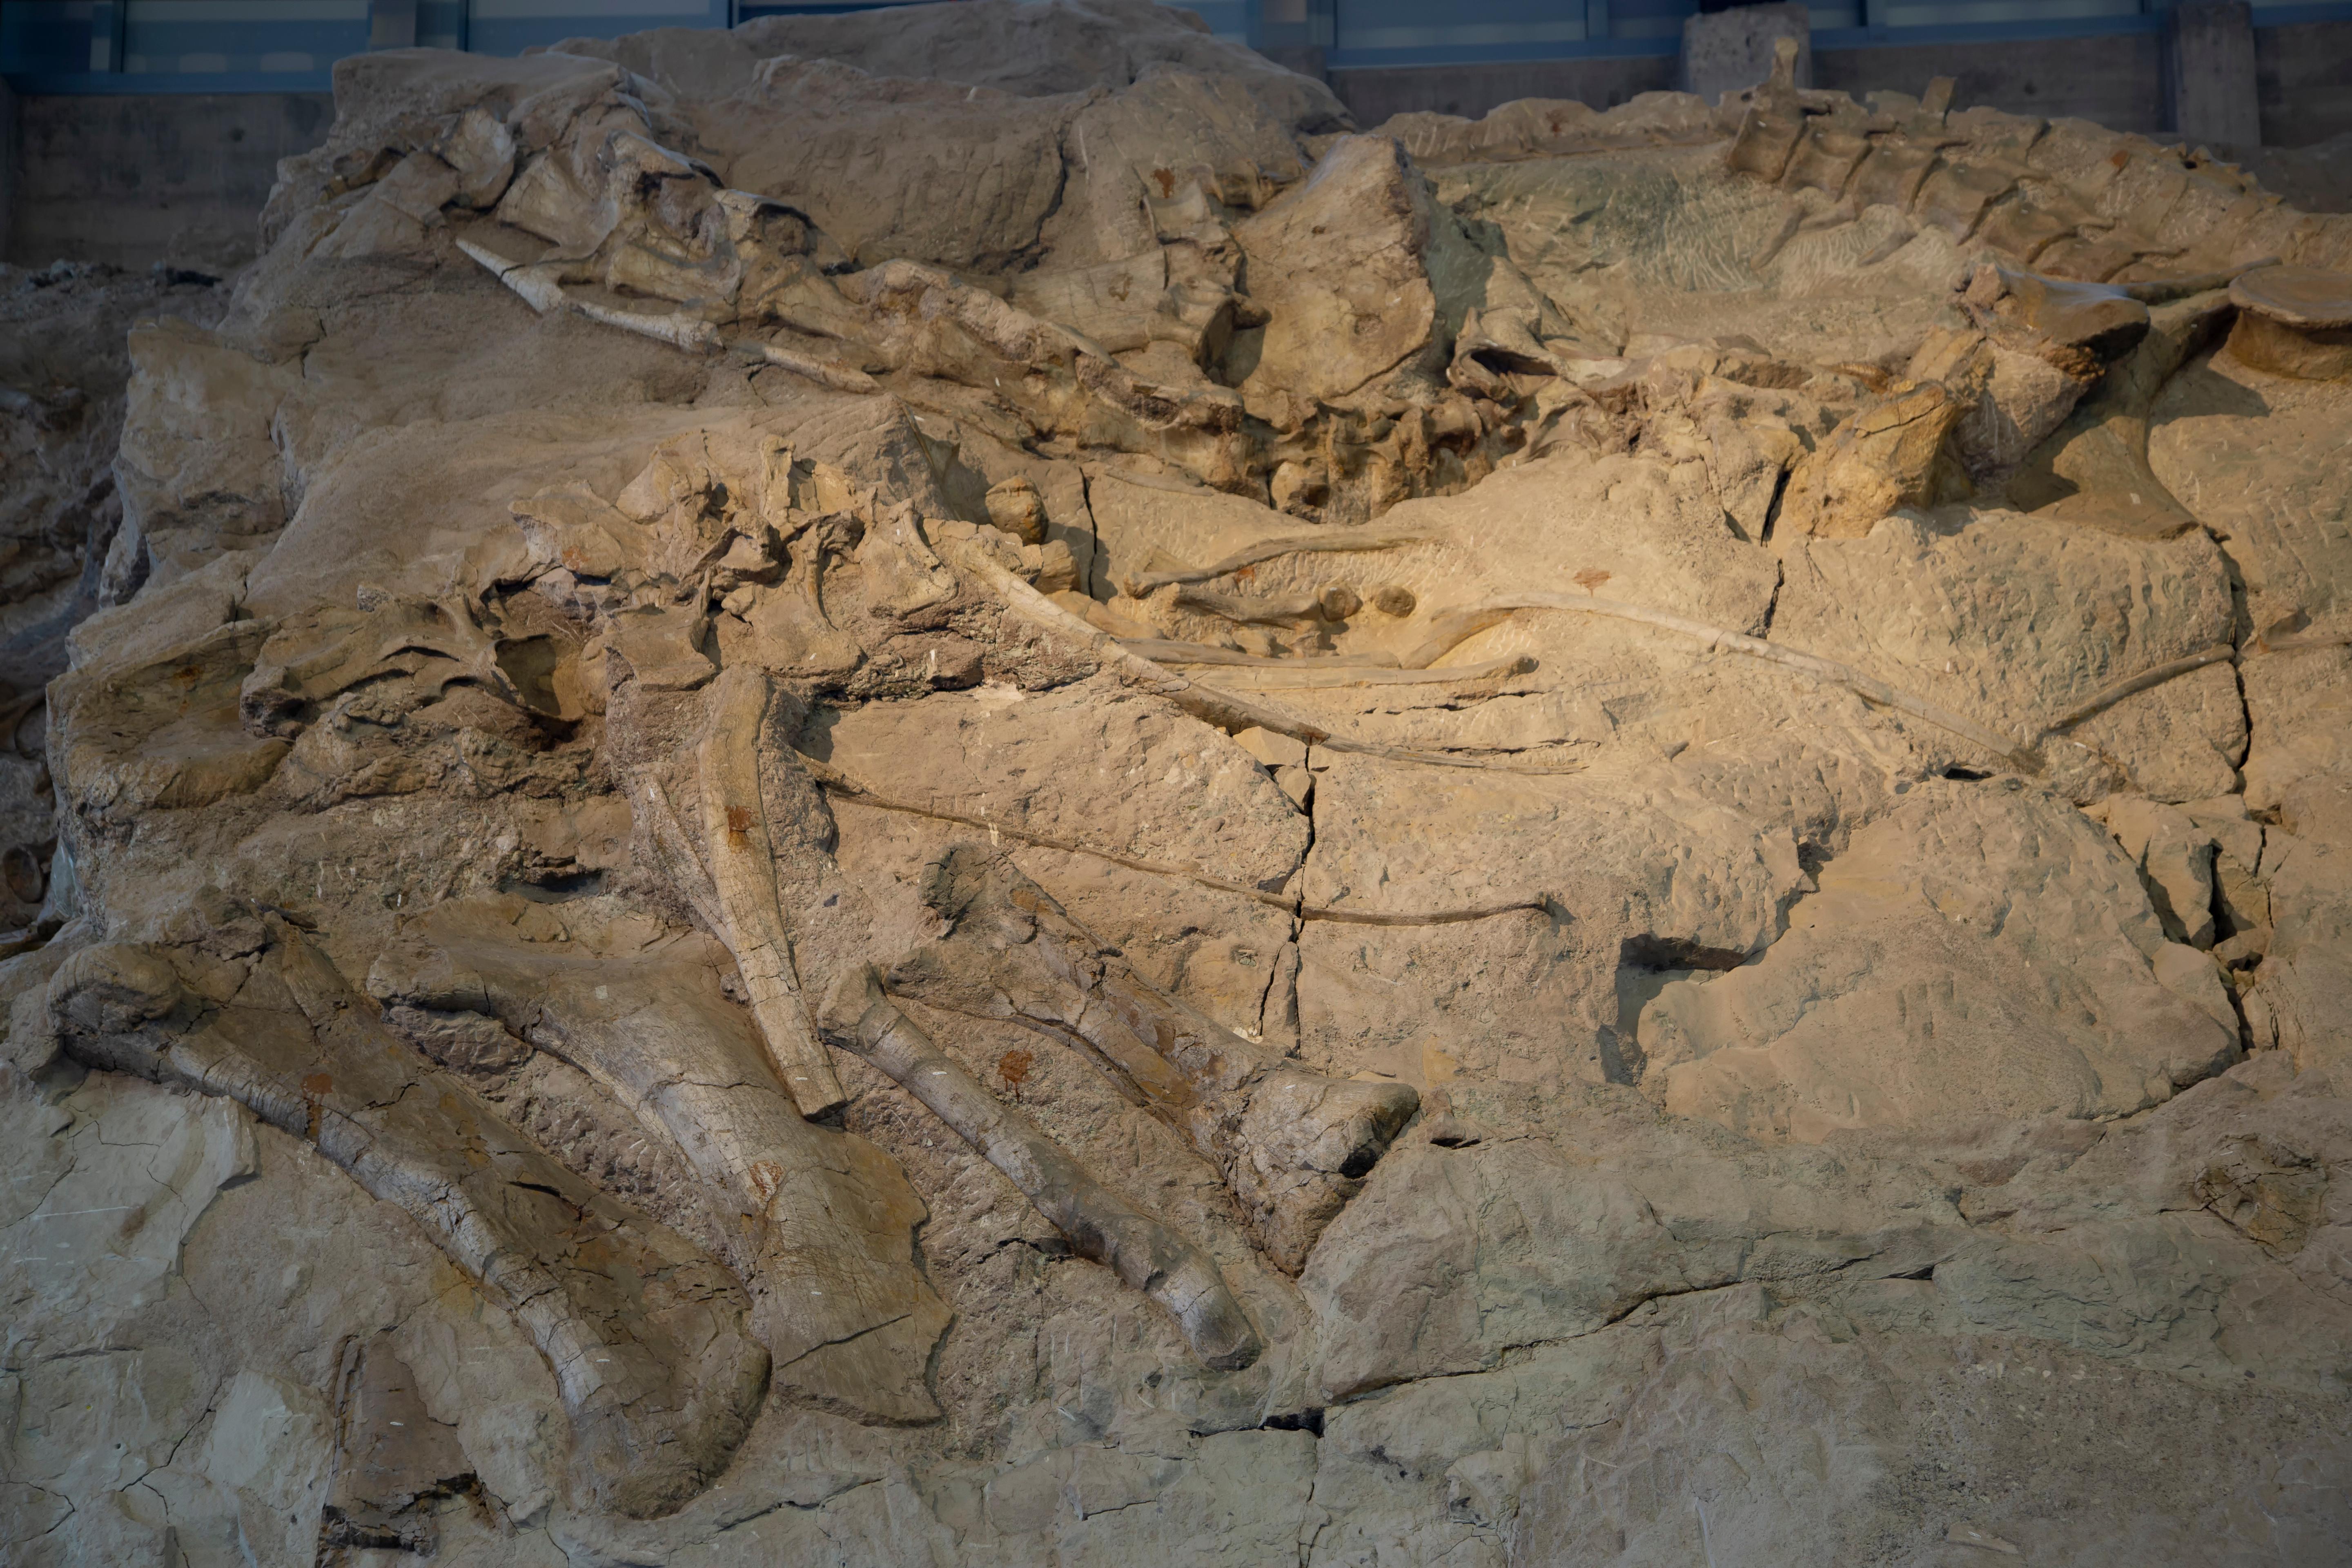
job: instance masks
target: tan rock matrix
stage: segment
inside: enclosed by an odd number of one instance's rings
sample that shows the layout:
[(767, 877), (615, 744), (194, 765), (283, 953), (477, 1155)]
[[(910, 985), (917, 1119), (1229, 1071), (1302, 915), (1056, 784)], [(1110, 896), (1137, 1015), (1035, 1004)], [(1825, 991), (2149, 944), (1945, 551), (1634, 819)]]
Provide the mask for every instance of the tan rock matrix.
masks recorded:
[(0, 888), (14, 909), (0, 981), (0, 1559), (13, 1564), (949, 1565), (2342, 1564), (2352, 1522), (2352, 218), (2305, 216), (2204, 153), (1896, 92), (1647, 95), (1610, 112), (1547, 101), (1359, 131), (1326, 89), (1135, 0), (982, 1), (572, 43), (514, 60), (409, 49), (344, 61), (328, 144), (283, 165), (256, 264), (229, 282), (54, 268), (4, 283)]

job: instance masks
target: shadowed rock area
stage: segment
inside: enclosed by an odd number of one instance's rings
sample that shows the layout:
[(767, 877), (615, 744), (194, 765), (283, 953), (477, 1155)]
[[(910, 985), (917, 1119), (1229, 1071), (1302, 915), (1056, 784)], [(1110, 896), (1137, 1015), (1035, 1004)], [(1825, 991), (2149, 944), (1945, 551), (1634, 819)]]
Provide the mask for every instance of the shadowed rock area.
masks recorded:
[(2304, 215), (2235, 169), (2086, 123), (1796, 88), (1792, 53), (1754, 90), (1355, 124), (1323, 88), (1137, 0), (981, 1), (572, 42), (517, 59), (397, 49), (343, 61), (328, 142), (283, 165), (254, 264), (229, 280), (67, 268), (1, 275), (0, 716), (0, 1557), (15, 1564), (1224, 1565), (2342, 1563), (2352, 1515), (2352, 217)]

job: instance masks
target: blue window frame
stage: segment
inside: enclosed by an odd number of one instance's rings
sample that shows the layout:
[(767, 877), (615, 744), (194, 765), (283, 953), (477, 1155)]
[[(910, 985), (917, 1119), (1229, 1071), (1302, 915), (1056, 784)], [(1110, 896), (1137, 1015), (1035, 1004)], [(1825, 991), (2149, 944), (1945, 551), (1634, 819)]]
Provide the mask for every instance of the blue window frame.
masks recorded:
[[(401, 39), (503, 56), (578, 36), (609, 37), (656, 26), (722, 26), (758, 16), (871, 9), (890, 0), (7, 0), (0, 7), (0, 73), (20, 92), (131, 92), (324, 89), (335, 60), (370, 47), (372, 11), (397, 11)], [(1194, 0), (1193, 7), (1217, 34), (1271, 48), (1320, 47), (1332, 68), (1673, 53), (1698, 0), (1456, 0), (1438, 7), (1422, 0)], [(2152, 30), (2175, 0), (1812, 0), (1816, 47), (2076, 36)], [(2352, 18), (2352, 0), (2252, 0), (2257, 26)]]

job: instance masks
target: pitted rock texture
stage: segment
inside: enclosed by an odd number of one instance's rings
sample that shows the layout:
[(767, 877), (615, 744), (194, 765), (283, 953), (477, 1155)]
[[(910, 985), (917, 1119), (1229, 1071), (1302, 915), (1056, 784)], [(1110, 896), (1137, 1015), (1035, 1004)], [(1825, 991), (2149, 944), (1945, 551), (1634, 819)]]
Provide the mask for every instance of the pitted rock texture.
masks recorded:
[(1408, 1565), (2342, 1562), (2352, 1524), (2352, 393), (2340, 361), (2352, 219), (2303, 215), (2231, 167), (2089, 125), (1951, 108), (1951, 83), (1854, 100), (1774, 78), (1715, 103), (1675, 93), (1355, 126), (1327, 90), (1138, 0), (979, 1), (571, 42), (513, 61), (411, 49), (346, 60), (327, 144), (287, 164), (239, 277), (5, 276), (0, 817), (0, 1559), (28, 1563)]

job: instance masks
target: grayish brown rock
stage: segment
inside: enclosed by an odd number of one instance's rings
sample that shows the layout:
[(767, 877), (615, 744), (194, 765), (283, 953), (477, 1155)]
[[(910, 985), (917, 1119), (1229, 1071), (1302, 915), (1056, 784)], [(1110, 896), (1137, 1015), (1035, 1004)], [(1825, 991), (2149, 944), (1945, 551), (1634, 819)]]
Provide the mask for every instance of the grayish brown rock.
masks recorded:
[(256, 263), (228, 288), (52, 272), (1, 277), (0, 456), (8, 463), (0, 818), (0, 1556), (29, 1562), (299, 1563), (383, 1552), (513, 1568), (582, 1563), (1382, 1564), (1701, 1562), (2334, 1562), (2347, 1531), (2352, 767), (2347, 385), (2248, 343), (2334, 331), (2280, 286), (2352, 268), (2352, 225), (2294, 211), (2231, 166), (2087, 124), (1954, 109), (1951, 82), (1854, 99), (1797, 84), (1354, 126), (1324, 88), (1127, 0), (986, 1), (572, 42), (516, 60), (402, 49), (346, 61), (327, 143), (284, 166)]
[(2352, 373), (2352, 276), (2308, 268), (2269, 267), (2244, 274), (2231, 285), (2231, 300), (2240, 310), (2229, 340), (2230, 352), (2245, 364), (2281, 374), (2313, 380), (2340, 379)]

